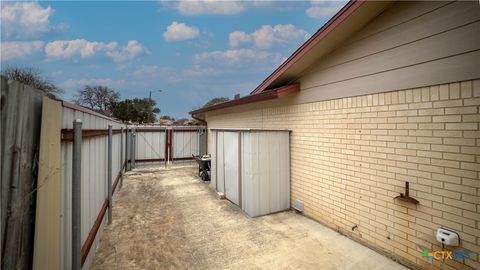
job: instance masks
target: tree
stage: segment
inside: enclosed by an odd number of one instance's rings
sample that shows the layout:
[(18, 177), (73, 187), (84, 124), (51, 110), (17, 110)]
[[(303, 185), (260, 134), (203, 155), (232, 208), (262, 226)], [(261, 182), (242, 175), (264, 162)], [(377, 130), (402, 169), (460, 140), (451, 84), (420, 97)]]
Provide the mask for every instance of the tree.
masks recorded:
[(55, 85), (52, 81), (48, 79), (43, 77), (40, 72), (36, 69), (27, 67), (24, 68), (20, 67), (11, 67), (7, 66), (6, 68), (1, 71), (1, 75), (8, 79), (17, 81), (30, 86), (34, 88), (42, 91), (48, 94), (57, 97), (64, 92)]
[(112, 104), (119, 101), (120, 95), (119, 93), (105, 86), (93, 86), (87, 85), (82, 89), (78, 90), (74, 100), (75, 103), (107, 115), (111, 115), (111, 108)]
[(203, 107), (207, 107), (211, 106), (228, 101), (231, 100), (227, 97), (215, 97), (217, 98), (212, 98), (212, 99), (205, 103)]
[[(156, 114), (160, 113), (160, 109), (157, 107), (155, 107), (156, 103), (155, 101), (148, 98), (139, 99), (140, 98), (127, 99), (120, 101), (111, 103), (111, 110), (112, 114), (115, 118), (119, 119), (124, 122), (130, 122), (142, 124), (143, 123), (152, 123), (156, 121), (155, 113)], [(152, 109), (150, 112), (150, 107)]]
[(168, 120), (175, 120), (175, 118), (167, 115), (162, 115), (164, 116), (159, 117), (159, 119)]

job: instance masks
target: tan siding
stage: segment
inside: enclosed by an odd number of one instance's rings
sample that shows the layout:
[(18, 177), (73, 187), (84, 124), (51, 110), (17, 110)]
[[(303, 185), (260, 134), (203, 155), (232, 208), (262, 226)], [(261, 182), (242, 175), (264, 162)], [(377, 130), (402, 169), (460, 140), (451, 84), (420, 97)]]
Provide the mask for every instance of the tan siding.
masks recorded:
[[(304, 104), (294, 104), (293, 98), (243, 106), (207, 113), (208, 128), (258, 128), (291, 130), (291, 200), (302, 199), (305, 204), (305, 214), (399, 259), (424, 268), (426, 259), (422, 255), (423, 248), (441, 250), (434, 237), (436, 228), (443, 226), (456, 230), (462, 239), (461, 248), (472, 250), (471, 259), (459, 263), (451, 261), (442, 266), (435, 264), (439, 269), (479, 269), (480, 222), (478, 212), (480, 208), (479, 152), (480, 148), (479, 131), (480, 80), (462, 82), (316, 102)], [(403, 189), (405, 180), (411, 182), (411, 194), (421, 202), (417, 207), (393, 200)], [(354, 232), (350, 231), (354, 223), (360, 227)]]
[[(479, 40), (480, 34), (480, 21), (436, 35), (408, 44), (398, 47), (375, 53), (375, 54), (356, 59), (349, 63), (337, 65), (326, 69), (321, 70), (321, 73), (312, 73), (301, 80), (303, 89), (314, 87), (317, 85), (329, 84), (348, 79), (356, 78), (400, 68), (406, 67), (457, 55), (466, 53), (480, 49), (480, 44)], [(452, 42), (452, 40), (460, 40), (463, 42)], [(435, 45), (435, 49), (431, 48)]]
[[(480, 16), (478, 12), (480, 8), (474, 6), (474, 3), (458, 2), (449, 4), (437, 9), (438, 2), (428, 2), (424, 3), (412, 2), (408, 4), (400, 2), (390, 7), (387, 11), (376, 18), (348, 41), (320, 63), (313, 70), (317, 70), (343, 63), (383, 51), (392, 49), (402, 45), (406, 45), (420, 41), (425, 38), (435, 36), (454, 29), (459, 28), (479, 20)], [(403, 23), (399, 23), (382, 30), (371, 33), (371, 29), (390, 20), (396, 16), (403, 19)], [(419, 4), (430, 6), (431, 12), (423, 13), (412, 19), (404, 14), (412, 11), (419, 12), (413, 8)], [(433, 43), (433, 46), (446, 45)], [(363, 37), (358, 40), (358, 36)]]
[(393, 4), (393, 8), (387, 10), (366, 28), (360, 32), (355, 35), (351, 42), (357, 41), (366, 37), (374, 35), (410, 21), (429, 13), (434, 12), (438, 9), (453, 3), (453, 1), (436, 1), (432, 2), (424, 1), (412, 1), (407, 5), (399, 3)]
[[(299, 80), (303, 90), (312, 89), (316, 90), (303, 97), (299, 96), (299, 102), (315, 101), (354, 95), (350, 90), (354, 89), (357, 95), (388, 91), (471, 79), (480, 77), (480, 70), (479, 66), (480, 58), (480, 8), (476, 2), (434, 3), (428, 3), (400, 2), (392, 6), (372, 21), (350, 41), (326, 57), (310, 70), (305, 72)], [(389, 18), (393, 20), (393, 24), (386, 24)], [(423, 6), (420, 10), (414, 10), (417, 5)], [(387, 25), (382, 28), (378, 22)], [(402, 23), (398, 18), (405, 18)]]
[[(480, 60), (480, 50), (472, 52), (406, 67), (381, 72), (338, 82), (324, 85), (307, 88), (308, 82), (302, 81), (305, 84), (301, 86), (302, 90), (296, 97), (296, 103), (302, 103), (359, 95), (377, 93), (384, 91), (392, 91), (394, 86), (398, 89), (406, 89), (418, 86), (427, 86), (432, 85), (432, 81), (443, 83), (460, 80), (466, 80), (480, 77), (480, 70), (479, 66)], [(342, 73), (341, 69), (338, 73)]]

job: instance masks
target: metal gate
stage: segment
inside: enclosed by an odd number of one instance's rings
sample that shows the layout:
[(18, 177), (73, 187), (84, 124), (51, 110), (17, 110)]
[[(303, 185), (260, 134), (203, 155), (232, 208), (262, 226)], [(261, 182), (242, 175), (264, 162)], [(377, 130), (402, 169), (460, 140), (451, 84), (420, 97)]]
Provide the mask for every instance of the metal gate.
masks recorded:
[(134, 151), (135, 155), (135, 162), (151, 163), (166, 162), (164, 163), (179, 161), (193, 160), (193, 155), (202, 155), (206, 153), (206, 126), (159, 126), (155, 127), (149, 126), (136, 126), (130, 128), (134, 129), (135, 147)]

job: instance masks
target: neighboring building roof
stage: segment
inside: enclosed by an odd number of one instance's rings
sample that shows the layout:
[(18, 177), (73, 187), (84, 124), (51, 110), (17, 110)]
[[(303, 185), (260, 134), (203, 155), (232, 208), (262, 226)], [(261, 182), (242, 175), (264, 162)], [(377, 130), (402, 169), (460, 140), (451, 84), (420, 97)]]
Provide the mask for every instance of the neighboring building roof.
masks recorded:
[[(375, 1), (353, 0), (348, 3), (285, 61), (254, 90), (247, 96), (240, 99), (242, 101), (235, 100), (215, 105), (190, 112), (191, 115), (225, 108), (238, 105), (270, 99), (262, 96), (256, 97), (258, 95), (269, 92), (280, 87), (294, 83), (306, 69), (336, 48), (340, 44), (364, 26), (371, 20), (384, 10), (391, 1)], [(273, 94), (265, 94), (266, 97)]]

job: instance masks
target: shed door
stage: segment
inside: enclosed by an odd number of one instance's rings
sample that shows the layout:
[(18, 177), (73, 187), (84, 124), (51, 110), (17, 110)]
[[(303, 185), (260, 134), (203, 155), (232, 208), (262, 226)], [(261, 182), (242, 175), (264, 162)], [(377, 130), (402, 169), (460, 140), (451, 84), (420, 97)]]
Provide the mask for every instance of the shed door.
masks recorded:
[(211, 155), (211, 175), (210, 179), (211, 179), (210, 183), (210, 187), (214, 189), (217, 189), (217, 141), (217, 132), (213, 131), (209, 131), (211, 135), (212, 141), (211, 150), (212, 148)]
[(289, 132), (283, 131), (265, 131), (263, 132), (246, 132), (242, 134), (241, 147), (241, 160), (242, 158), (241, 171), (242, 209), (251, 217), (258, 216), (285, 210), (290, 207), (290, 159)]
[(224, 185), (225, 183), (224, 176), (224, 132), (216, 132), (217, 136), (216, 137), (216, 145), (217, 143), (216, 152), (216, 187), (217, 191), (224, 193), (225, 193)]
[(225, 191), (225, 195), (229, 200), (238, 205), (240, 205), (239, 186), (239, 132), (224, 132), (224, 143), (223, 147), (224, 155), (224, 171)]

